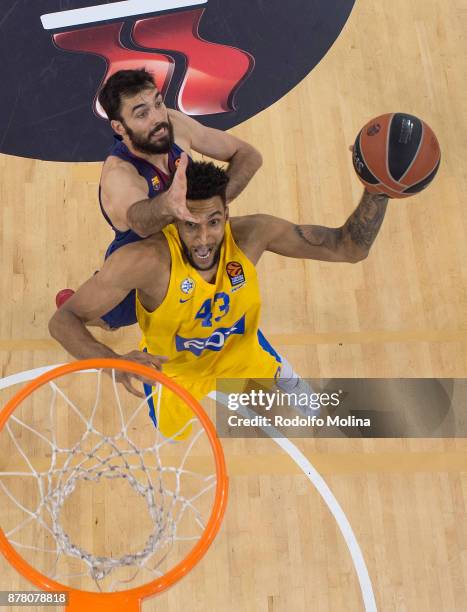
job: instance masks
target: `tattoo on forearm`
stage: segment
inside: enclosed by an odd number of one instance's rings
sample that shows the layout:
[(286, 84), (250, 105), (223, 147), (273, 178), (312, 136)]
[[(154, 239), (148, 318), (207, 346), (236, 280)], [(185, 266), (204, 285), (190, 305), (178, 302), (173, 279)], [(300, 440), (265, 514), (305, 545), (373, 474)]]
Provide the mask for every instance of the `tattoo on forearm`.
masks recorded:
[(311, 246), (318, 247), (325, 247), (334, 252), (337, 248), (338, 244), (342, 237), (342, 228), (329, 228), (321, 226), (311, 225), (295, 225), (295, 230), (302, 240)]
[(333, 253), (343, 253), (347, 259), (337, 259), (340, 260), (357, 261), (367, 254), (378, 233), (384, 218), (388, 201), (388, 197), (380, 194), (371, 194), (365, 191), (357, 208), (341, 228), (332, 228), (314, 225), (296, 225), (294, 229), (304, 244), (304, 249), (308, 245), (313, 247), (324, 248)]
[(383, 221), (386, 211), (388, 200), (387, 196), (380, 194), (372, 194), (365, 191), (358, 207), (350, 217), (343, 228), (344, 233), (348, 232), (353, 242), (359, 247), (365, 249), (369, 249), (376, 237)]

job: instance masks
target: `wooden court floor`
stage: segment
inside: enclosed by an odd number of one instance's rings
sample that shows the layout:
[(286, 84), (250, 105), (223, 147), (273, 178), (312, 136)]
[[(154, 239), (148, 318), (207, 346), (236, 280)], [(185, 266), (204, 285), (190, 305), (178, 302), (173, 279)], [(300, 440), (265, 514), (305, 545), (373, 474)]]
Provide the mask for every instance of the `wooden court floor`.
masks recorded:
[[(382, 230), (367, 260), (355, 265), (297, 261), (266, 254), (258, 266), (263, 296), (263, 331), (301, 375), (315, 378), (352, 377), (467, 377), (467, 170), (467, 116), (465, 112), (467, 61), (467, 4), (462, 0), (440, 3), (430, 0), (359, 0), (340, 37), (320, 64), (299, 86), (268, 110), (235, 129), (234, 133), (260, 147), (265, 165), (232, 208), (231, 214), (263, 211), (300, 222), (340, 226), (357, 204), (362, 191), (353, 170), (348, 149), (360, 127), (374, 115), (399, 110), (422, 116), (438, 134), (443, 156), (439, 176), (427, 191), (411, 199), (391, 202)], [(312, 439), (294, 441), (327, 481), (354, 530), (370, 574), (378, 609), (385, 612), (460, 612), (467, 609), (467, 444), (465, 439), (402, 440)], [(145, 604), (144, 611), (339, 612), (364, 610), (354, 566), (335, 521), (311, 484), (291, 460), (270, 440), (228, 441), (224, 444), (231, 478), (230, 502), (223, 528), (208, 555), (192, 573), (169, 592)], [(2, 315), (0, 319), (0, 376), (68, 360), (66, 354), (48, 336), (47, 325), (58, 289), (77, 286), (98, 268), (111, 235), (96, 205), (100, 164), (60, 164), (0, 156), (0, 218)], [(137, 329), (98, 336), (123, 353), (137, 345)], [(0, 589), (29, 588), (27, 584), (0, 558)]]

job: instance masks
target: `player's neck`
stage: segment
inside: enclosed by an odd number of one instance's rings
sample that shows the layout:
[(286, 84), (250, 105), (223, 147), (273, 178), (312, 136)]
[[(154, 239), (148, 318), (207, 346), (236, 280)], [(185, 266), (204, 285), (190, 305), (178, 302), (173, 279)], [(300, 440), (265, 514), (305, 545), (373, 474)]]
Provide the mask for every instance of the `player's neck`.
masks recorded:
[(130, 141), (124, 138), (124, 143), (127, 147), (131, 154), (139, 158), (143, 159), (147, 161), (152, 165), (159, 169), (163, 172), (168, 175), (169, 174), (168, 155), (167, 153), (155, 154), (149, 154), (141, 151), (133, 147)]
[(216, 263), (211, 269), (207, 270), (200, 270), (195, 268), (200, 276), (207, 282), (211, 284), (214, 284), (217, 276), (218, 265), (220, 264)]

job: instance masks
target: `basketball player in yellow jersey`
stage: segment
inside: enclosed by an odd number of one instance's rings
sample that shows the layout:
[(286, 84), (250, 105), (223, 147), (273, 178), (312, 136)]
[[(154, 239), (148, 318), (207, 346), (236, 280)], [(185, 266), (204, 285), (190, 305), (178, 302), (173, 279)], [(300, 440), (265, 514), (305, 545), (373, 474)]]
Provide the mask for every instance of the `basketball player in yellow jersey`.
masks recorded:
[[(86, 282), (54, 315), (49, 326), (51, 334), (76, 358), (112, 357), (131, 359), (161, 368), (199, 399), (216, 388), (216, 378), (267, 378), (296, 376), (288, 365), (267, 342), (259, 328), (261, 303), (255, 265), (265, 250), (290, 257), (357, 263), (366, 256), (383, 220), (387, 203), (387, 197), (365, 193), (358, 207), (343, 226), (338, 229), (309, 225), (297, 225), (275, 217), (259, 214), (229, 219), (225, 196), (228, 175), (211, 163), (193, 162), (187, 168), (187, 205), (195, 221), (177, 221), (150, 238), (121, 248), (110, 256), (101, 270)], [(138, 322), (143, 333), (142, 350), (120, 356), (92, 336), (85, 326), (87, 322), (97, 318), (117, 304), (132, 288), (137, 290), (136, 309)], [(159, 424), (162, 433), (172, 437), (190, 417), (182, 405), (165, 401)], [(119, 379), (130, 392), (145, 397), (133, 384), (129, 374), (121, 373)]]

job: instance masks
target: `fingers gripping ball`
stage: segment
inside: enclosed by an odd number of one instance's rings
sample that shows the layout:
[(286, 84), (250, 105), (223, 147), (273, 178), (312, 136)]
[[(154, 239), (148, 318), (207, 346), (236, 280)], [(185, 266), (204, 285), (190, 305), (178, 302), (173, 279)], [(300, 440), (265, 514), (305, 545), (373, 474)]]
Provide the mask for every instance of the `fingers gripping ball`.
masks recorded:
[(364, 126), (357, 136), (353, 149), (353, 164), (358, 177), (370, 193), (383, 193), (392, 198), (405, 198), (415, 194), (426, 188), (434, 178), (439, 168), (441, 155), (438, 141), (432, 129), (422, 120), (412, 115), (401, 113), (390, 113), (374, 118)]

